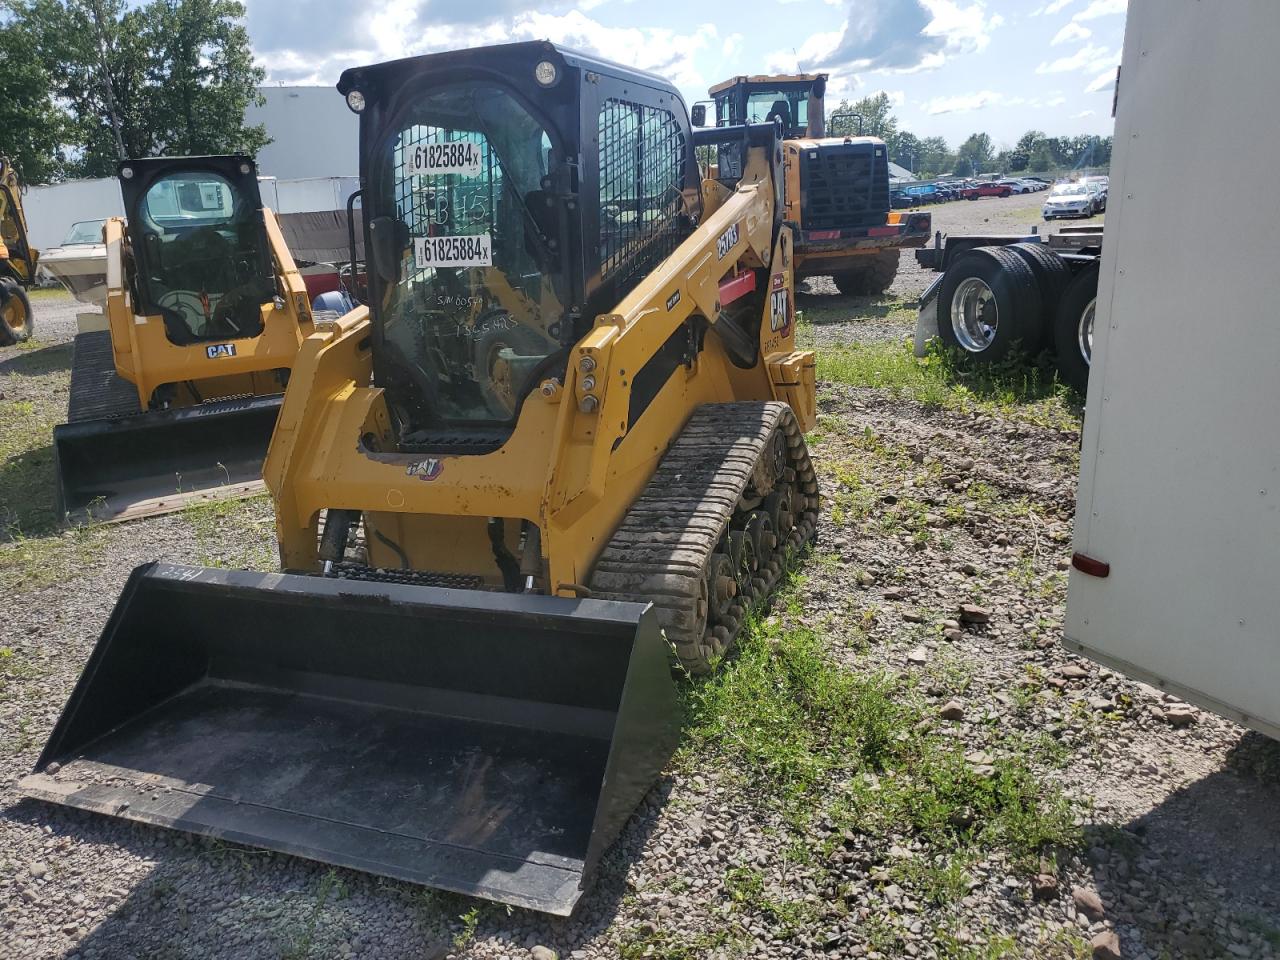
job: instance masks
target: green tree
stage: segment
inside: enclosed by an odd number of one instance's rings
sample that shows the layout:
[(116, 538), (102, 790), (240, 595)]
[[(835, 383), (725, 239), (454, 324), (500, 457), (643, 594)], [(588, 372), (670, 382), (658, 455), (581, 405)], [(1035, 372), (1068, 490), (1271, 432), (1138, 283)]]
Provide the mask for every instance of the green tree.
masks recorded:
[(955, 167), (955, 158), (944, 138), (940, 137), (929, 137), (920, 140), (921, 154), (921, 159), (916, 168), (919, 176), (924, 177), (935, 177), (943, 173), (952, 171)]
[(252, 154), (268, 142), (263, 126), (245, 127), (244, 108), (260, 100), (256, 87), (265, 73), (254, 65), (243, 21), (245, 7), (234, 0), (155, 0), (135, 9), (126, 9), (123, 0), (12, 0), (16, 20), (35, 37), (39, 57), (52, 80), (54, 94), (68, 106), (75, 145), (81, 149), (74, 171), (81, 176), (113, 175), (118, 159), (164, 154), (245, 152)]
[(960, 173), (964, 170), (971, 170), (970, 175), (983, 172), (992, 165), (993, 157), (993, 148), (992, 141), (989, 135), (985, 133), (975, 133), (965, 140), (958, 149), (957, 154), (958, 161), (955, 172)]
[(1041, 131), (1035, 130), (1029, 130), (1018, 140), (1014, 149), (1015, 152), (1029, 155), (1033, 154), (1038, 146), (1047, 139), (1045, 134)]
[(897, 134), (895, 140), (890, 149), (890, 155), (892, 160), (914, 172), (919, 171), (923, 157), (922, 141), (913, 134), (905, 131)]
[(840, 117), (839, 114), (856, 114), (862, 118), (862, 135), (879, 137), (892, 146), (897, 136), (897, 120), (893, 113), (891, 100), (886, 93), (881, 92), (872, 96), (860, 99), (852, 103), (842, 100), (839, 105), (832, 113), (833, 119), (828, 124), (828, 134), (835, 136), (849, 136), (858, 134), (858, 121), (850, 117)]
[[(36, 39), (21, 24), (0, 22), (0, 132), (0, 151), (10, 156), (23, 184), (47, 183), (60, 177), (66, 164), (65, 147), (67, 132), (66, 118), (52, 98), (52, 80), (39, 57)], [(0, 17), (5, 9), (0, 5)]]

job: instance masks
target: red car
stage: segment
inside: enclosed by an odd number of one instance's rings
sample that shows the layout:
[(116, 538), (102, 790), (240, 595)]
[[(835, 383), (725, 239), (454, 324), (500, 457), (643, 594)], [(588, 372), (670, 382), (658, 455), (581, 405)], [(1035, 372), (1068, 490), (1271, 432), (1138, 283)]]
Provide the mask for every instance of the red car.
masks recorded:
[(992, 182), (979, 184), (965, 188), (960, 191), (960, 197), (974, 201), (983, 196), (992, 196), (1007, 197), (1011, 195), (1012, 189), (1007, 185)]

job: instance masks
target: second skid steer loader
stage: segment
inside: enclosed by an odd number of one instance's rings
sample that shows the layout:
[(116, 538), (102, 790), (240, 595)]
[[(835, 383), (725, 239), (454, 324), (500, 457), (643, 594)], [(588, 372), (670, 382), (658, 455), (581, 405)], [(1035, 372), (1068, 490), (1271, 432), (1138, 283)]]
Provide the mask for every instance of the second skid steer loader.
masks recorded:
[[(283, 574), (252, 574), (155, 564), (135, 571), (24, 791), (44, 800), (229, 839), (548, 912), (569, 914), (611, 843), (671, 753), (678, 710), (669, 653), (692, 672), (711, 669), (816, 530), (818, 487), (802, 434), (816, 419), (813, 354), (796, 350), (791, 231), (780, 221), (780, 146), (773, 123), (693, 133), (681, 96), (668, 81), (538, 41), (444, 53), (346, 71), (338, 87), (360, 119), (360, 151), (370, 302), (308, 337), (295, 365), (264, 472), (275, 498)], [(733, 180), (698, 182), (694, 143), (714, 144)]]
[(312, 327), (308, 295), (271, 211), (262, 207), (254, 162), (244, 155), (123, 160), (118, 169), (127, 219), (113, 218), (105, 223), (108, 330), (81, 333), (75, 339), (68, 421), (54, 430), (59, 514), (68, 520), (121, 520), (175, 510), (200, 497), (243, 495), (261, 490), (261, 468), (294, 358)]

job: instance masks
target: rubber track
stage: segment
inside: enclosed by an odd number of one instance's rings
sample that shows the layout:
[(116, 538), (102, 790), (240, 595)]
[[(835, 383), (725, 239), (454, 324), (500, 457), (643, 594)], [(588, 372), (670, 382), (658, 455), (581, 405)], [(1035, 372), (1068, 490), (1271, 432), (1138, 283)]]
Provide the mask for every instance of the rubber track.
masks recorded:
[[(599, 557), (588, 584), (595, 598), (653, 602), (661, 625), (685, 668), (694, 673), (707, 672), (716, 658), (732, 645), (748, 611), (766, 603), (780, 575), (816, 532), (818, 502), (816, 477), (791, 407), (782, 402), (739, 402), (703, 405), (693, 415), (660, 462), (656, 472)], [(745, 519), (739, 506), (771, 438), (780, 430), (787, 449), (786, 466), (794, 471), (795, 525), (761, 560), (749, 593), (735, 596), (729, 622), (707, 626), (706, 614), (698, 609), (706, 566), (733, 521)]]
[(95, 331), (76, 335), (74, 342), (68, 412), (69, 422), (130, 416), (141, 412), (135, 386), (116, 374), (109, 331)]

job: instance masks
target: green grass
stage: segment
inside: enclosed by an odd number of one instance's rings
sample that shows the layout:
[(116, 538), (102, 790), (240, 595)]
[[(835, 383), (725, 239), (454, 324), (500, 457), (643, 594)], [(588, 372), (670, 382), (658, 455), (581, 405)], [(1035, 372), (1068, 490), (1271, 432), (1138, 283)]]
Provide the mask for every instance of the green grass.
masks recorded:
[(965, 412), (985, 411), (1058, 428), (1079, 427), (1080, 409), (1078, 400), (1069, 388), (1059, 383), (1047, 357), (1031, 363), (1017, 356), (999, 364), (976, 363), (936, 344), (925, 358), (915, 358), (909, 341), (897, 342), (877, 342), (818, 350), (818, 378), (825, 381), (884, 389), (929, 406)]
[(273, 570), (277, 563), (273, 507), (269, 497), (265, 494), (245, 499), (226, 499), (201, 502), (185, 508), (181, 515), (191, 528), (196, 548), (196, 561), (202, 566), (244, 569)]
[(810, 629), (780, 627), (776, 618), (754, 627), (742, 641), (738, 658), (718, 674), (687, 689), (688, 726), (681, 757), (687, 765), (714, 757), (723, 769), (736, 771), (762, 804), (779, 809), (795, 829), (804, 830), (816, 816), (825, 815), (846, 828), (873, 836), (889, 836), (904, 827), (942, 852), (999, 851), (1030, 867), (1042, 850), (1079, 843), (1069, 805), (1058, 791), (1042, 782), (1017, 750), (995, 757), (988, 772), (965, 760), (964, 746), (929, 730), (930, 709), (909, 678), (880, 673), (856, 674), (833, 663), (823, 639)]

